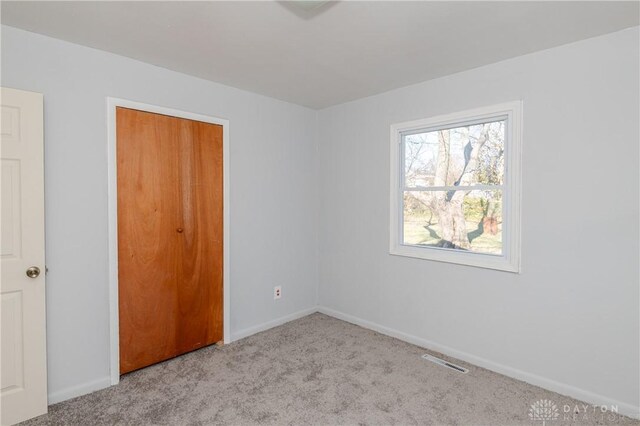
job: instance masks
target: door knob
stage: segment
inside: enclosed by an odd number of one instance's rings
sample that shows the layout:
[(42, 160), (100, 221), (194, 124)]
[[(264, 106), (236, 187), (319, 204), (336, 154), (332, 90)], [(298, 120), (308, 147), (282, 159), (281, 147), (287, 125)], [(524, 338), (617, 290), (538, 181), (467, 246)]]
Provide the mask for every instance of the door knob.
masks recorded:
[(177, 228), (176, 232), (177, 231), (179, 233), (183, 233), (183, 228)]
[(38, 267), (34, 266), (30, 267), (26, 270), (26, 275), (30, 278), (37, 278), (40, 274), (40, 270)]

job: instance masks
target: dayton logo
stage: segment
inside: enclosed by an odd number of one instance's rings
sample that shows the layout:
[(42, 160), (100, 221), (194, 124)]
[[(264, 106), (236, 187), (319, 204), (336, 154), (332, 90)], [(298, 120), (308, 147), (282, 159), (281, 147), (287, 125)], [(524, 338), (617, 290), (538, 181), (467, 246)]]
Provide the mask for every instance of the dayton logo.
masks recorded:
[(534, 421), (542, 421), (542, 425), (546, 426), (546, 421), (555, 420), (559, 417), (559, 411), (557, 406), (550, 400), (543, 399), (535, 402), (536, 403), (532, 404), (529, 410), (529, 418)]

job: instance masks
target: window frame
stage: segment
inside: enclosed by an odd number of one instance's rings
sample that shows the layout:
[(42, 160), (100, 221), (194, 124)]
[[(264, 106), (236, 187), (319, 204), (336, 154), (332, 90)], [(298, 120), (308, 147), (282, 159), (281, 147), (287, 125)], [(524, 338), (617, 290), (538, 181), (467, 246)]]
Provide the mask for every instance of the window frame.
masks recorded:
[[(513, 101), (500, 104), (400, 123), (392, 124), (390, 130), (390, 243), (389, 254), (395, 255), (519, 273), (520, 269), (521, 235), (521, 161), (522, 139), (522, 101)], [(503, 240), (502, 255), (489, 254), (434, 247), (422, 247), (403, 243), (404, 211), (404, 183), (405, 167), (403, 135), (439, 130), (499, 120), (505, 119), (504, 175), (503, 179), (502, 234)]]

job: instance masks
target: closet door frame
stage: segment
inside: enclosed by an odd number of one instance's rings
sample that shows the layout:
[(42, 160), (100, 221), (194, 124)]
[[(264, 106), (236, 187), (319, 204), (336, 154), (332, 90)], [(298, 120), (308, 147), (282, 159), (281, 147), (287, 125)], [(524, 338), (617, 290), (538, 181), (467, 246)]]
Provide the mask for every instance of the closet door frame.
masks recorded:
[(118, 384), (120, 380), (118, 280), (118, 248), (117, 213), (117, 167), (116, 144), (116, 108), (120, 107), (219, 125), (223, 126), (223, 278), (223, 340), (225, 344), (231, 343), (230, 325), (230, 202), (229, 120), (217, 117), (195, 113), (118, 98), (107, 97), (108, 163), (108, 234), (109, 246), (108, 251), (109, 267), (110, 359), (110, 377), (112, 385)]

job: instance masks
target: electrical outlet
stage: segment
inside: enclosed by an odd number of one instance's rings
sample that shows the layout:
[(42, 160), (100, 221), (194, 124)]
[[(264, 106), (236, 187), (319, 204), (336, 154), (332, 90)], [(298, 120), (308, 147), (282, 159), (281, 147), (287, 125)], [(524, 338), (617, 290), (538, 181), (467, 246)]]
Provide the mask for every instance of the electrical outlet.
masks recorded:
[(282, 290), (281, 286), (275, 286), (274, 289), (274, 300), (279, 299), (282, 297)]

